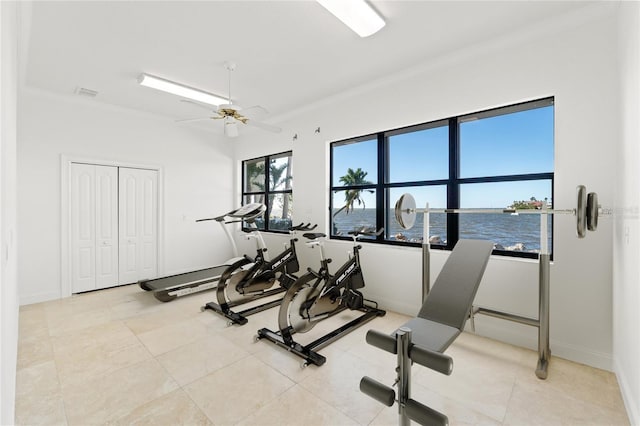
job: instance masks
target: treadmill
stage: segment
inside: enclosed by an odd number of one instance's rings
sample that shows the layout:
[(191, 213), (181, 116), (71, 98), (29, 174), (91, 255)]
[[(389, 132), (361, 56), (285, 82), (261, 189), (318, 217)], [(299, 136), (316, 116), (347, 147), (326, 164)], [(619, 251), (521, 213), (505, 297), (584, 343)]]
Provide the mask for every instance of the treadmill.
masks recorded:
[(226, 225), (243, 221), (254, 225), (255, 220), (265, 214), (266, 206), (261, 203), (251, 203), (218, 217), (195, 220), (197, 222), (214, 220), (221, 224), (233, 248), (234, 257), (223, 264), (199, 270), (151, 279), (138, 280), (139, 287), (146, 291), (151, 291), (156, 299), (163, 302), (168, 302), (179, 297), (211, 289), (217, 287), (217, 283), (222, 275), (227, 269), (247, 256), (239, 257), (235, 241)]

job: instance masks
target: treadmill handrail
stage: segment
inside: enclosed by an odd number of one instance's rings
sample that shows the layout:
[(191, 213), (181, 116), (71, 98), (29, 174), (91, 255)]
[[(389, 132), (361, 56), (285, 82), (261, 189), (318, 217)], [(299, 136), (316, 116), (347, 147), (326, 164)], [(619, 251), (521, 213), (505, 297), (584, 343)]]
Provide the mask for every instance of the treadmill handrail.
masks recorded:
[(221, 222), (229, 219), (226, 218), (240, 219), (238, 220), (228, 221), (225, 223), (236, 223), (240, 221), (252, 221), (264, 215), (266, 208), (265, 204), (259, 203), (250, 203), (239, 208), (231, 211), (220, 216), (208, 218), (197, 219), (196, 222), (206, 221), (213, 220)]

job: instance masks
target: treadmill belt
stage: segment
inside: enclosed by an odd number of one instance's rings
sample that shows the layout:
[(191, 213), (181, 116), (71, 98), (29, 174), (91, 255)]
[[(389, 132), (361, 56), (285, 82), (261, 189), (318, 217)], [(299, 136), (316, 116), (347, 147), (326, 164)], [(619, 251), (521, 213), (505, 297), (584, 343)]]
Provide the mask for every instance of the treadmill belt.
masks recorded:
[(153, 279), (144, 282), (144, 285), (153, 290), (161, 290), (207, 280), (212, 280), (217, 278), (231, 265), (221, 265), (200, 270)]

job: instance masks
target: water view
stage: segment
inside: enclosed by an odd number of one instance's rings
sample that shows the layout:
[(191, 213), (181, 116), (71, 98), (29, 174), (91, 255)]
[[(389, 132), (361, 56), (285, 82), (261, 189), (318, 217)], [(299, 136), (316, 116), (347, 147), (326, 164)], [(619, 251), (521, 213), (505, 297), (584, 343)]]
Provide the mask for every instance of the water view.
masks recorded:
[[(532, 252), (538, 252), (540, 248), (540, 219), (538, 215), (482, 214), (462, 214), (460, 218), (460, 239), (477, 239), (493, 241), (497, 249)], [(349, 231), (364, 227), (375, 227), (375, 209), (360, 209), (356, 208), (348, 214), (342, 212), (335, 216), (333, 222), (333, 235), (347, 235)], [(393, 210), (389, 210), (387, 217), (390, 217), (386, 239), (392, 240), (422, 243), (423, 217), (422, 213), (416, 216), (416, 222), (413, 228), (409, 230), (402, 229), (395, 220)], [(430, 214), (430, 239), (432, 244), (446, 244), (446, 214), (440, 213)], [(551, 227), (549, 227), (548, 238), (551, 243), (552, 232)]]

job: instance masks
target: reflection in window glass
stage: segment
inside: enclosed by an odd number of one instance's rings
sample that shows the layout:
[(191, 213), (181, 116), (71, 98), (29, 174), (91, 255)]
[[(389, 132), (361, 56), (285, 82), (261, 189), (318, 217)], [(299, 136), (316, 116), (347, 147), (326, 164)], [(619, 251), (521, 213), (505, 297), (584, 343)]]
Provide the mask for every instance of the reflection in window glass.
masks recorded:
[[(389, 205), (389, 209), (387, 213), (388, 222), (386, 236), (387, 240), (394, 241), (422, 243), (424, 224), (424, 214), (420, 213), (416, 214), (416, 220), (414, 226), (408, 230), (402, 229), (395, 219), (395, 205), (402, 194), (407, 193), (411, 194), (415, 198), (417, 208), (424, 208), (429, 201), (429, 207), (442, 209), (446, 208), (447, 192), (446, 185), (438, 185), (436, 186), (417, 186), (398, 188), (392, 188), (387, 190)], [(447, 237), (447, 215), (443, 213), (430, 213), (429, 239), (431, 244), (440, 245), (446, 245)]]
[(244, 192), (256, 192), (265, 190), (265, 163), (264, 159), (254, 160), (244, 162)]
[(337, 236), (348, 236), (348, 232), (358, 229), (367, 228), (376, 228), (376, 199), (374, 190), (362, 189), (364, 190), (339, 190), (333, 192), (332, 230), (330, 235)]
[(284, 154), (277, 157), (271, 157), (270, 162), (269, 179), (270, 191), (288, 190), (292, 188), (291, 163), (291, 154)]
[(554, 150), (554, 110), (553, 105), (549, 106), (474, 120), (460, 122), (460, 178), (490, 176), (499, 176), (520, 174), (553, 172)]
[[(528, 252), (538, 252), (540, 248), (540, 215), (523, 214), (519, 215), (505, 214), (481, 214), (467, 213), (459, 215), (460, 226), (459, 230), (461, 239), (480, 239), (493, 241), (496, 245), (496, 249), (501, 250)], [(550, 208), (552, 204), (551, 193), (551, 180), (535, 180), (528, 181), (467, 184), (461, 185), (461, 208), (499, 208), (540, 209), (545, 202)], [(549, 220), (548, 242), (550, 246), (552, 239), (552, 221)]]
[(387, 140), (388, 158), (388, 183), (447, 179), (449, 175), (449, 132), (448, 125), (429, 129), (408, 132), (390, 136)]
[(266, 205), (265, 217), (255, 221), (259, 228), (266, 231), (287, 232), (291, 224), (293, 194), (292, 196), (292, 151), (281, 153), (243, 161), (243, 192), (242, 196), (243, 204), (252, 203), (261, 203)]
[[(254, 203), (264, 203), (264, 194), (254, 194), (252, 195), (247, 195), (243, 197), (243, 205)], [(255, 219), (255, 223), (258, 229), (263, 230), (265, 229), (265, 220), (263, 215), (262, 217)], [(247, 224), (243, 222), (243, 226), (246, 228)]]
[(287, 231), (292, 224), (291, 214), (292, 214), (292, 193), (279, 193), (277, 194), (269, 195), (269, 230), (276, 230)]
[(339, 186), (365, 185), (377, 182), (377, 139), (361, 141), (334, 145), (332, 149), (333, 173), (332, 178), (332, 186)]

